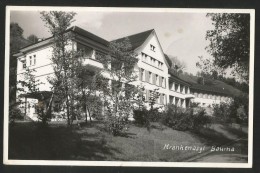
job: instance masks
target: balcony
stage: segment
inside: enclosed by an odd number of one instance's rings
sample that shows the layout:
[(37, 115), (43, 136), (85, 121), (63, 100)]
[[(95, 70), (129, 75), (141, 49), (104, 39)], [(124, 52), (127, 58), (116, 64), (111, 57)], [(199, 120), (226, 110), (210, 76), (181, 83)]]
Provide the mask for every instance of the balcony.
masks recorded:
[(196, 97), (192, 94), (185, 94), (185, 98), (194, 98)]
[(86, 57), (85, 59), (84, 57), (83, 65), (89, 69), (89, 70), (94, 71), (99, 70), (104, 68), (103, 64), (97, 60), (91, 57)]

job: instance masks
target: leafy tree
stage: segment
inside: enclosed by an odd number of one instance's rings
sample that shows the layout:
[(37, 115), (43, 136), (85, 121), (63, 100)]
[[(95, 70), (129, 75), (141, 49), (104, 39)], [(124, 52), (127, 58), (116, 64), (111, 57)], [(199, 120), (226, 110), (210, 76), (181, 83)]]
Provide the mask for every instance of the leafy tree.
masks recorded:
[(18, 100), (16, 100), (16, 94), (17, 90), (19, 90), (22, 88), (17, 88), (17, 84), (18, 86), (19, 82), (17, 82), (17, 58), (12, 55), (19, 51), (19, 49), (31, 43), (23, 37), (23, 30), (17, 23), (13, 23), (13, 21), (10, 25), (10, 60), (9, 79), (9, 112), (10, 120), (13, 121), (17, 116), (18, 115), (22, 114), (21, 113), (18, 107), (21, 102)]
[(186, 66), (185, 62), (179, 60), (177, 56), (173, 56), (169, 55), (169, 57), (172, 63), (172, 66), (170, 68), (174, 70), (174, 72), (175, 70), (177, 74), (181, 74), (185, 71), (186, 67)]
[(66, 32), (71, 25), (74, 20), (76, 13), (72, 12), (54, 11), (47, 12), (42, 10), (41, 15), (41, 19), (45, 22), (46, 26), (49, 30), (49, 31), (53, 36), (53, 54), (51, 60), (53, 63), (54, 76), (49, 78), (49, 82), (53, 85), (52, 92), (52, 99), (55, 94), (59, 99), (64, 101), (65, 111), (66, 109), (67, 124), (71, 126), (74, 117), (78, 115), (77, 104), (77, 93), (78, 68), (82, 66), (82, 59), (80, 55), (72, 49), (70, 49), (73, 34)]
[(210, 44), (206, 48), (213, 57), (213, 65), (223, 69), (228, 69), (228, 68), (232, 69), (232, 73), (239, 76), (242, 80), (249, 81), (249, 65), (250, 43), (250, 14), (228, 13), (208, 13), (207, 15), (212, 21), (215, 28), (212, 30), (208, 30), (206, 34), (206, 39), (210, 41)]
[(28, 36), (27, 39), (31, 41), (33, 43), (39, 42), (38, 41), (39, 39), (36, 35), (32, 34)]
[(102, 89), (102, 85), (107, 86), (107, 80), (103, 78), (100, 72), (101, 71), (93, 72), (89, 72), (84, 66), (81, 70), (81, 74), (79, 76), (78, 84), (79, 94), (80, 92), (79, 97), (78, 99), (84, 112), (86, 120), (87, 123), (87, 121), (88, 115), (90, 119), (91, 122), (92, 117), (99, 118), (102, 112), (102, 109), (103, 103), (101, 99), (101, 95), (97, 91), (101, 92), (103, 88)]
[(134, 99), (133, 99), (137, 93), (137, 89), (133, 86), (132, 87), (132, 82), (136, 81), (137, 77), (137, 73), (134, 68), (138, 60), (130, 42), (128, 38), (127, 38), (122, 41), (114, 41), (109, 44), (109, 51), (108, 55), (101, 56), (100, 59), (104, 65), (104, 69), (103, 74), (108, 76), (107, 77), (111, 80), (110, 87), (105, 86), (103, 91), (104, 95), (104, 99), (106, 103), (107, 115), (106, 121), (109, 129), (114, 135), (117, 135), (126, 127), (129, 116), (132, 114)]
[(211, 59), (204, 59), (203, 56), (199, 56), (199, 60), (200, 59), (196, 64), (196, 68), (197, 66), (200, 70), (201, 68), (201, 73), (200, 71), (198, 76), (197, 74), (197, 76), (209, 78), (217, 79), (219, 75), (226, 75), (226, 72), (221, 68), (215, 65), (214, 64), (213, 60)]

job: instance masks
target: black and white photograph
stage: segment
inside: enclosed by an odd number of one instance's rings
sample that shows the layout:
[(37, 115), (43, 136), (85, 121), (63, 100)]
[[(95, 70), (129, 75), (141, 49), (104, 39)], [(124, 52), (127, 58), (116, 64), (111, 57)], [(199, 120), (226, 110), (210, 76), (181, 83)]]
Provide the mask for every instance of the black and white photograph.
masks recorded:
[(124, 166), (169, 167), (201, 167), (248, 168), (252, 167), (253, 135), (254, 35), (255, 15), (254, 9), (206, 9), (150, 8), (74, 7), (6, 6), (5, 74), (4, 129), (4, 164), (11, 165)]

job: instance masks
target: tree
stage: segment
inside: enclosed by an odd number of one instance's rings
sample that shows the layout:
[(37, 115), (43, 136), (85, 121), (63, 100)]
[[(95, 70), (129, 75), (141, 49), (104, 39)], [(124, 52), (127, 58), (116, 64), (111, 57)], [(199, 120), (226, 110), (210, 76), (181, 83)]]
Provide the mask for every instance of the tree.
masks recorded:
[(31, 43), (23, 37), (23, 30), (17, 23), (13, 23), (13, 21), (10, 25), (10, 60), (9, 79), (9, 110), (10, 120), (12, 120), (12, 121), (16, 118), (20, 111), (19, 112), (18, 105), (20, 104), (19, 100), (16, 100), (16, 91), (22, 88), (17, 88), (17, 84), (18, 86), (19, 82), (17, 82), (17, 58), (14, 56), (12, 55), (19, 51), (19, 49)]
[(173, 56), (169, 55), (169, 57), (172, 63), (172, 66), (170, 68), (176, 71), (177, 74), (181, 74), (185, 71), (186, 67), (186, 63), (184, 61), (180, 61), (177, 56)]
[(249, 81), (249, 65), (250, 43), (250, 14), (230, 13), (208, 13), (207, 15), (212, 21), (215, 28), (212, 30), (208, 30), (206, 34), (206, 40), (210, 40), (210, 44), (206, 48), (208, 52), (212, 55), (214, 59), (213, 61), (213, 65), (224, 69), (232, 68), (232, 74), (236, 75), (245, 81)]
[[(71, 46), (71, 42), (74, 34), (66, 32), (71, 25), (74, 20), (76, 13), (72, 12), (52, 11), (49, 12), (43, 11), (39, 13), (41, 14), (41, 18), (45, 23), (45, 25), (49, 30), (53, 37), (53, 54), (51, 60), (53, 64), (54, 75), (48, 79), (52, 86), (52, 99), (54, 94), (56, 97), (64, 102), (64, 106), (66, 111), (67, 123), (69, 125), (71, 125), (74, 117), (77, 117), (78, 113), (77, 106), (77, 99), (78, 70), (82, 65), (82, 59), (80, 55), (74, 50), (69, 48)], [(53, 101), (51, 99), (50, 103)]]
[(39, 42), (38, 41), (39, 39), (36, 35), (32, 34), (28, 36), (27, 39), (31, 41), (33, 43)]
[(106, 121), (109, 129), (114, 135), (118, 135), (124, 128), (127, 124), (128, 118), (132, 114), (134, 99), (137, 93), (137, 88), (132, 85), (132, 81), (133, 82), (137, 80), (137, 72), (134, 67), (135, 67), (138, 60), (130, 42), (128, 38), (127, 38), (122, 41), (114, 41), (109, 44), (109, 50), (108, 55), (101, 56), (100, 59), (104, 65), (104, 69), (103, 74), (108, 76), (106, 77), (111, 80), (110, 87), (104, 86), (104, 97), (107, 113)]
[[(101, 75), (101, 71), (91, 72), (87, 71), (89, 70), (83, 67), (79, 75), (78, 81), (79, 97), (78, 99), (85, 114), (86, 121), (87, 123), (87, 118), (89, 117), (91, 122), (92, 117), (99, 118), (102, 112), (102, 109), (103, 103), (100, 97), (101, 97), (100, 93), (97, 93), (105, 89), (107, 85), (107, 80)], [(104, 88), (101, 87), (104, 86)]]
[(200, 62), (199, 60), (196, 64), (196, 68), (197, 66), (200, 70), (201, 68), (200, 76), (202, 77), (206, 77), (210, 78), (213, 77), (213, 79), (217, 79), (218, 75), (225, 75), (226, 73), (223, 69), (218, 67), (219, 66), (215, 66), (213, 60), (211, 59), (204, 59), (203, 56), (199, 56)]

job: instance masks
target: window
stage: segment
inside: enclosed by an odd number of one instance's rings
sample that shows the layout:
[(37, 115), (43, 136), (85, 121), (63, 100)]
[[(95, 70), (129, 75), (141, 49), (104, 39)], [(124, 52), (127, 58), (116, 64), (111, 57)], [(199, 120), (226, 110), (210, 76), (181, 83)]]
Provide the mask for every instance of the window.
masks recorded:
[(175, 91), (178, 91), (178, 84), (175, 84)]
[(142, 69), (141, 70), (142, 74), (141, 72), (142, 76), (141, 77), (142, 81), (145, 81), (145, 71), (146, 70)]
[(26, 59), (22, 59), (24, 60), (21, 60), (22, 64), (22, 68), (25, 69), (26, 67)]
[(155, 45), (154, 47), (151, 43), (150, 45), (150, 49), (155, 52)]
[(144, 61), (145, 60), (144, 57), (145, 56), (143, 52), (141, 54), (141, 60)]
[(36, 55), (34, 55), (34, 59), (33, 62), (34, 60), (33, 64), (36, 65)]
[(32, 63), (32, 56), (29, 56), (29, 64), (31, 67)]
[(152, 81), (153, 79), (152, 84), (156, 85), (156, 76), (153, 72), (152, 75)]
[(156, 85), (159, 85), (159, 77), (160, 76), (156, 75)]
[(152, 83), (152, 74), (153, 73), (149, 72), (149, 83)]
[(165, 87), (165, 80), (163, 76), (162, 78), (162, 87), (166, 88)]
[(166, 104), (166, 95), (164, 94), (160, 94), (160, 103), (162, 104)]

